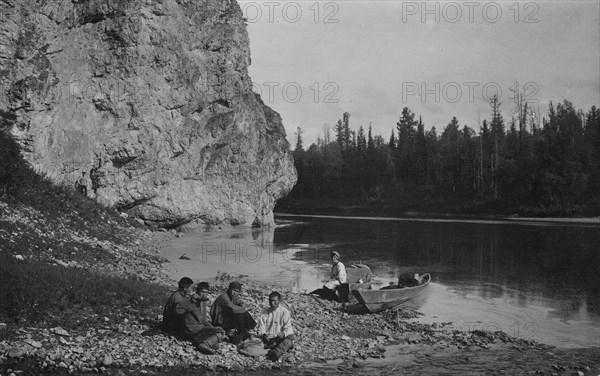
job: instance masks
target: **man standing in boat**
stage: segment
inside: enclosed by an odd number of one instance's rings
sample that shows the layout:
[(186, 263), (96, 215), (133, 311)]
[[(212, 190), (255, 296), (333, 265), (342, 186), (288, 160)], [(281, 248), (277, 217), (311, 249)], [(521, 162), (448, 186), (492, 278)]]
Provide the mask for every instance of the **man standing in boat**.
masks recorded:
[(347, 282), (347, 274), (346, 269), (344, 265), (340, 260), (340, 254), (336, 251), (334, 251), (330, 254), (332, 262), (331, 274), (331, 278), (324, 286), (325, 289), (331, 291), (331, 295), (336, 297), (336, 299), (339, 299), (339, 296), (337, 292), (338, 287), (342, 284)]

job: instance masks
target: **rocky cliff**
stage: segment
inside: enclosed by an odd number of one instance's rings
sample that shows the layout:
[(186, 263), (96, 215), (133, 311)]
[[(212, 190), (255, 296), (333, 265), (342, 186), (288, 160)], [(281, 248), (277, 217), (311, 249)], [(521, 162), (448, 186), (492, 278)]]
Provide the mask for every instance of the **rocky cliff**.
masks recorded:
[(158, 226), (173, 227), (192, 222), (201, 225), (267, 225), (273, 222), (273, 208), (276, 201), (288, 193), (296, 182), (296, 174), (281, 118), (254, 93), (247, 69), (250, 63), (249, 41), (240, 6), (232, 0), (0, 0), (0, 128), (9, 129), (23, 147), (24, 156), (37, 169), (56, 181), (73, 186), (85, 171), (89, 180), (89, 195), (106, 204), (114, 205)]

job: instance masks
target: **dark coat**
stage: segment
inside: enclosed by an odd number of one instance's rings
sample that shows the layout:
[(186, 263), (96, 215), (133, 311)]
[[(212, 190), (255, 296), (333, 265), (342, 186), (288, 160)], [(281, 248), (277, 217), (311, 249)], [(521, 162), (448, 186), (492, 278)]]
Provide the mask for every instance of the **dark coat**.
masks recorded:
[(188, 296), (187, 298), (182, 291), (178, 290), (171, 294), (164, 306), (163, 311), (163, 328), (168, 331), (182, 331), (184, 324), (184, 314), (192, 310), (193, 306)]
[(210, 314), (213, 326), (219, 326), (224, 327), (224, 323), (231, 320), (234, 314), (244, 313), (246, 309), (241, 301), (237, 299), (233, 300), (226, 291), (219, 296), (211, 306)]

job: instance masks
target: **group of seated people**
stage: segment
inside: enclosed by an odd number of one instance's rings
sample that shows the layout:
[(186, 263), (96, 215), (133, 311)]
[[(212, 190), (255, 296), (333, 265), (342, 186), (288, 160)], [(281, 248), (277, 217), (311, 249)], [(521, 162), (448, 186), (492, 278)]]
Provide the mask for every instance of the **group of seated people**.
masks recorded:
[[(166, 331), (191, 342), (202, 354), (213, 355), (218, 348), (221, 341), (226, 341), (236, 344), (251, 338), (253, 329), (268, 350), (267, 358), (275, 361), (291, 348), (295, 338), (290, 311), (280, 305), (283, 296), (275, 290), (269, 294), (269, 306), (263, 309), (256, 323), (240, 296), (243, 285), (236, 280), (230, 283), (227, 290), (217, 297), (209, 309), (209, 302), (208, 295), (210, 287), (208, 282), (199, 282), (194, 290), (194, 283), (189, 277), (184, 277), (178, 283), (178, 290), (172, 293), (165, 304), (163, 311), (163, 327)], [(332, 260), (331, 279), (323, 287), (326, 296), (336, 300), (339, 293), (338, 288), (348, 280), (345, 266), (340, 261), (340, 254), (334, 250), (330, 255)]]
[(219, 347), (220, 342), (226, 340), (237, 345), (242, 341), (252, 338), (251, 330), (255, 329), (258, 336), (269, 350), (266, 356), (271, 360), (275, 361), (291, 348), (295, 339), (290, 312), (285, 307), (279, 306), (282, 298), (281, 293), (274, 291), (269, 296), (269, 306), (263, 310), (258, 318), (258, 324), (253, 318), (244, 304), (240, 297), (242, 286), (240, 282), (234, 281), (230, 283), (228, 289), (219, 296), (209, 308), (209, 301), (208, 296), (210, 285), (206, 282), (199, 282), (194, 291), (192, 279), (185, 277), (178, 282), (178, 290), (172, 293), (165, 304), (163, 312), (163, 326), (165, 330), (191, 342), (203, 354), (212, 355)]

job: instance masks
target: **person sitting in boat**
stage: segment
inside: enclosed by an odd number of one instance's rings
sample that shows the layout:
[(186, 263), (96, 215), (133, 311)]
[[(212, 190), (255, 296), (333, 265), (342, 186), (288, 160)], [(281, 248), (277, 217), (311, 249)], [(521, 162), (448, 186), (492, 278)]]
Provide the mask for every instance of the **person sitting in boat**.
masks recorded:
[(398, 286), (399, 288), (406, 287), (414, 287), (420, 285), (422, 281), (422, 277), (420, 277), (418, 273), (404, 273), (399, 276), (398, 281)]
[(347, 282), (347, 274), (346, 269), (344, 265), (340, 260), (341, 256), (336, 250), (330, 253), (332, 263), (330, 280), (325, 283), (324, 288), (325, 289), (330, 291), (332, 296), (339, 298), (337, 291), (338, 287), (342, 284)]
[(423, 276), (421, 276), (417, 273), (404, 273), (398, 276), (398, 284), (394, 285), (391, 281), (389, 286), (382, 287), (381, 290), (391, 289), (395, 289), (409, 287), (413, 287), (421, 285), (423, 282)]
[(274, 290), (269, 296), (269, 307), (264, 309), (261, 315), (259, 316), (257, 332), (265, 345), (265, 347), (270, 349), (266, 356), (270, 360), (275, 361), (291, 348), (293, 347), (293, 342), (295, 338), (291, 315), (288, 309), (280, 306), (281, 294)]

